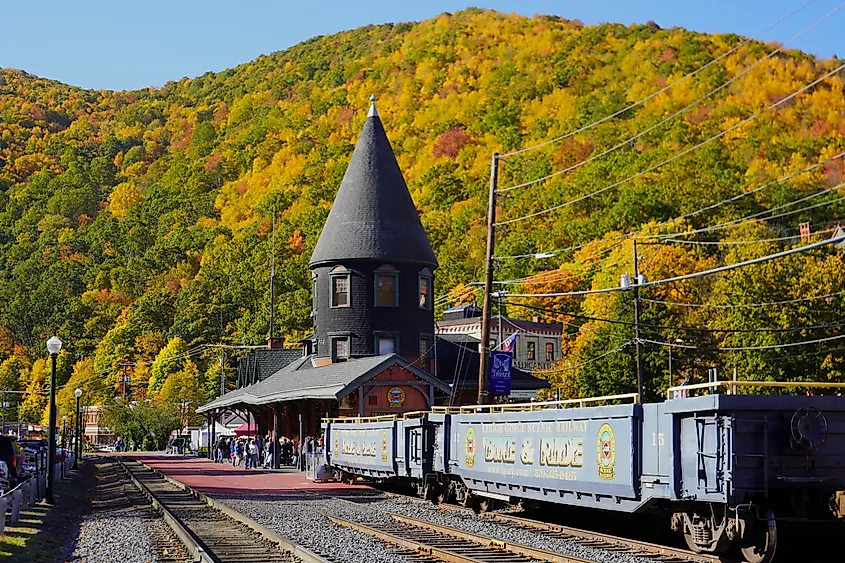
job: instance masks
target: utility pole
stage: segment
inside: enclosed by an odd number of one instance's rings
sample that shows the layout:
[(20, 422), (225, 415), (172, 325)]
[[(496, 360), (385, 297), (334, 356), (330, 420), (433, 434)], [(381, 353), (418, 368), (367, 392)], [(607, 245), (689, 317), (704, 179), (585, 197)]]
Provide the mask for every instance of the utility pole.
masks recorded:
[(128, 383), (127, 368), (129, 364), (124, 362), (120, 364), (122, 368), (122, 374), (121, 378), (122, 384), (122, 391), (124, 400), (127, 400)]
[(637, 389), (637, 402), (642, 405), (644, 389), (641, 355), (640, 328), (640, 307), (639, 286), (641, 281), (639, 271), (638, 262), (637, 243), (636, 238), (632, 238), (633, 256), (633, 269), (634, 275), (633, 286), (634, 308), (635, 353), (636, 357)]
[(490, 358), (490, 348), (489, 344), (490, 330), (491, 295), (493, 282), (494, 268), (493, 260), (495, 245), (496, 197), (498, 177), (498, 164), (499, 156), (497, 152), (492, 154), (488, 208), (488, 222), (485, 269), (486, 267), (483, 301), (481, 332), (480, 355), (478, 382), (478, 394), (477, 401), (479, 405), (487, 402)]
[(275, 227), (276, 213), (274, 205), (272, 220), (272, 243), (271, 264), (270, 287), (270, 310), (269, 331), (268, 344), (271, 348), (274, 344), (274, 324), (275, 302), (275, 285), (274, 281), (275, 275)]
[(225, 393), (225, 350), (221, 348), (220, 369), (220, 396), (223, 396)]

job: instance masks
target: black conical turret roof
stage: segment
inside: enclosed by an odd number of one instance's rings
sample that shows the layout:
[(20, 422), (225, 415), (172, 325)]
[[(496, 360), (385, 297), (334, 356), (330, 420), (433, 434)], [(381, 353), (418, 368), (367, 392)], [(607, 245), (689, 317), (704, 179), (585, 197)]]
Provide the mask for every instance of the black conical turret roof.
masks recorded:
[(373, 103), (326, 222), (309, 263), (310, 268), (321, 264), (353, 259), (414, 263), (437, 267), (437, 262), (378, 114)]

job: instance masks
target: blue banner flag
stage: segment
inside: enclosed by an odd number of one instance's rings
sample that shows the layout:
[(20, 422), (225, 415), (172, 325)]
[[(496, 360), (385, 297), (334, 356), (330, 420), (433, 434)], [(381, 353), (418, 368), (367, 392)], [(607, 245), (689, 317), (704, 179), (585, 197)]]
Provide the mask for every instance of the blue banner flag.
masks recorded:
[(510, 394), (512, 369), (512, 352), (495, 351), (491, 352), (490, 373), (490, 395), (502, 395), (506, 396)]

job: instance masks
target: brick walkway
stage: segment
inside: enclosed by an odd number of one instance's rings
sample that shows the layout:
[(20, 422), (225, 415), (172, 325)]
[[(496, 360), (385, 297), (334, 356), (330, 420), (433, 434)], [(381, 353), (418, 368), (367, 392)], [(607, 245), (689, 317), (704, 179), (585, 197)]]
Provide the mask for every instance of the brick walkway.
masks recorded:
[(298, 490), (334, 492), (341, 490), (360, 489), (367, 487), (346, 485), (337, 482), (315, 483), (306, 478), (305, 474), (292, 469), (270, 470), (247, 470), (240, 467), (236, 468), (229, 464), (217, 464), (204, 458), (171, 456), (147, 454), (127, 454), (158, 470), (164, 474), (201, 492), (211, 495), (242, 494), (291, 494)]

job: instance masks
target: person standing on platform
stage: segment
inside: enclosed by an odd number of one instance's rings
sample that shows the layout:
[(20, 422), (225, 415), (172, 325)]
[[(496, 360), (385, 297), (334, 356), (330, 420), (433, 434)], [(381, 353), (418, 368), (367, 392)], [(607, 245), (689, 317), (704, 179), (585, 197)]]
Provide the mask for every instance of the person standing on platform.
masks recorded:
[(233, 462), (233, 466), (238, 467), (243, 459), (244, 453), (244, 444), (242, 440), (237, 440), (235, 447), (235, 456)]
[(258, 469), (258, 459), (259, 449), (258, 445), (257, 440), (252, 440), (249, 445), (249, 468)]

